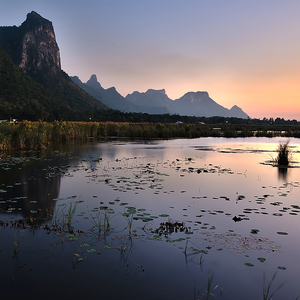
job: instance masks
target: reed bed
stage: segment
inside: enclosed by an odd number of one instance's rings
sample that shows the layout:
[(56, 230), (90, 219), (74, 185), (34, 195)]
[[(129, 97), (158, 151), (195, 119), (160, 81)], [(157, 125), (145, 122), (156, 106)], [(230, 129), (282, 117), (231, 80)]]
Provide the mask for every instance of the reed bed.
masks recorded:
[(71, 122), (65, 121), (43, 122), (37, 122), (23, 121), (16, 123), (0, 123), (0, 151), (15, 150), (37, 150), (46, 148), (52, 143), (59, 143), (73, 141), (85, 142), (91, 140), (96, 141), (102, 138), (112, 137), (121, 138), (139, 138), (143, 139), (168, 138), (183, 138), (216, 137), (220, 136), (229, 137), (238, 137), (265, 136), (269, 137), (280, 136), (289, 136), (300, 137), (300, 127), (296, 126), (277, 127), (267, 126), (235, 125), (189, 124), (165, 123), (141, 123), (119, 122)]

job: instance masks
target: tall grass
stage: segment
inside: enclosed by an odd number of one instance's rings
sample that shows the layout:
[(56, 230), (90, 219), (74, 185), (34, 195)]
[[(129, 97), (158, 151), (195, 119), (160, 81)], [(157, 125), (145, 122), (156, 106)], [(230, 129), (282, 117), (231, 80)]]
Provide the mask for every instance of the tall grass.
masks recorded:
[(71, 224), (75, 214), (77, 206), (77, 203), (72, 201), (72, 202), (58, 206), (53, 216), (53, 223), (56, 227), (59, 224), (63, 224), (61, 225), (66, 226), (70, 229), (71, 228)]
[(289, 166), (291, 161), (291, 151), (289, 146), (289, 142), (285, 142), (287, 143), (280, 143), (277, 150), (277, 157), (275, 161), (277, 165), (282, 166)]
[(71, 227), (72, 220), (75, 214), (77, 206), (77, 203), (72, 202), (70, 203), (69, 203), (68, 207), (67, 214), (64, 215), (64, 220), (67, 220), (63, 222), (64, 224), (65, 222), (68, 227)]
[(105, 209), (103, 213), (99, 212), (98, 212), (95, 214), (94, 215), (90, 214), (91, 218), (90, 221), (92, 224), (93, 225), (91, 229), (90, 230), (93, 234), (98, 236), (99, 238), (102, 233), (104, 236), (110, 234), (113, 230), (113, 228), (111, 226), (111, 221), (114, 216), (111, 216), (112, 212), (111, 210)]
[(0, 151), (11, 150), (36, 150), (45, 148), (51, 143), (58, 143), (72, 141), (80, 141), (85, 142), (89, 140), (95, 140), (107, 137), (125, 138), (140, 138), (144, 139), (161, 138), (183, 138), (214, 137), (222, 136), (227, 137), (238, 137), (261, 136), (273, 137), (274, 136), (300, 136), (300, 132), (299, 128), (294, 126), (286, 127), (271, 126), (237, 125), (217, 125), (221, 130), (214, 130), (215, 125), (211, 124), (188, 124), (166, 123), (141, 123), (119, 122), (76, 122), (56, 121), (49, 123), (40, 121), (36, 122), (23, 121), (18, 123), (0, 123)]

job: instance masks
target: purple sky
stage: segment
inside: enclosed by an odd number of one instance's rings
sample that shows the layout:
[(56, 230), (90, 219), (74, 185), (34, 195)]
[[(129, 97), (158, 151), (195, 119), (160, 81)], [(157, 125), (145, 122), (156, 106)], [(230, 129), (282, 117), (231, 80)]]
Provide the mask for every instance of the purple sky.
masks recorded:
[(300, 120), (300, 1), (258, 0), (245, 1), (235, 0), (189, 0), (185, 1), (169, 0), (129, 0), (125, 1), (109, 0), (87, 0), (83, 1), (55, 0), (1, 0), (0, 26), (20, 25), (25, 19), (28, 12), (35, 11), (53, 23), (58, 44), (60, 48), (62, 67), (70, 76), (77, 75), (84, 83), (95, 73), (104, 89), (113, 86), (124, 96), (135, 91), (144, 92), (148, 89), (165, 89), (168, 96), (172, 99), (176, 99), (189, 91), (207, 91), (216, 102), (228, 108), (236, 104), (252, 117), (281, 117)]

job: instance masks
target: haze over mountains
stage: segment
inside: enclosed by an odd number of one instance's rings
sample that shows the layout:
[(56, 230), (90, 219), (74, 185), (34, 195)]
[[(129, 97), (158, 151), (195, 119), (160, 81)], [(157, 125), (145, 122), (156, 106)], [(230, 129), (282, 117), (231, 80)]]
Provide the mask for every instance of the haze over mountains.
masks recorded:
[(227, 117), (248, 118), (247, 114), (242, 111), (239, 107), (235, 106), (229, 110), (218, 104), (210, 98), (207, 92), (188, 92), (179, 99), (171, 100), (163, 90), (155, 90), (149, 89), (146, 93), (135, 92), (124, 97), (118, 93), (115, 88), (104, 89), (98, 81), (95, 74), (84, 84), (77, 76), (69, 77), (61, 68), (60, 54), (53, 27), (51, 22), (32, 10), (20, 26), (14, 26), (0, 27), (0, 74), (0, 118), (7, 118), (11, 116), (22, 118), (51, 120), (58, 119), (67, 119), (71, 120), (82, 119), (88, 119), (97, 112), (98, 117), (106, 111), (115, 110), (122, 112), (128, 112), (154, 114), (173, 114), (204, 117), (218, 116)]
[(229, 117), (247, 118), (249, 117), (242, 109), (235, 105), (229, 110), (218, 104), (214, 100), (210, 98), (207, 92), (188, 92), (179, 99), (173, 100), (168, 97), (164, 89), (158, 90), (150, 89), (143, 93), (136, 91), (131, 94), (129, 94), (124, 98), (118, 93), (114, 87), (105, 90), (98, 81), (95, 74), (84, 84), (77, 76), (71, 77), (74, 83), (75, 83), (91, 95), (111, 108), (126, 112), (139, 112), (157, 114), (165, 114), (165, 113), (191, 116), (208, 117), (216, 116)]

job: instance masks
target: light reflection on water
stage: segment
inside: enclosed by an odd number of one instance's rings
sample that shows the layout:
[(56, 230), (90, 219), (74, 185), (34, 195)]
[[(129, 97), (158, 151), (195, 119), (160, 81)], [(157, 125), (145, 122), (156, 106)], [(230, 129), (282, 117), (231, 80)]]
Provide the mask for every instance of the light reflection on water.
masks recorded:
[[(299, 168), (279, 169), (263, 163), (276, 156), (275, 152), (281, 139), (254, 138), (240, 139), (204, 138), (138, 142), (110, 142), (74, 147), (74, 151), (63, 158), (59, 155), (54, 159), (16, 163), (10, 170), (1, 171), (3, 180), (2, 188), (8, 191), (2, 194), (1, 219), (16, 218), (39, 215), (55, 215), (61, 204), (68, 204), (71, 200), (66, 198), (74, 195), (79, 201), (73, 223), (76, 229), (87, 232), (92, 225), (91, 217), (103, 212), (98, 207), (107, 206), (115, 211), (111, 219), (112, 230), (107, 235), (94, 239), (92, 244), (103, 254), (87, 253), (75, 272), (68, 265), (73, 252), (84, 249), (76, 242), (50, 247), (47, 255), (63, 266), (65, 271), (57, 277), (67, 277), (68, 284), (74, 285), (74, 296), (78, 295), (76, 272), (81, 272), (80, 286), (93, 296), (100, 293), (92, 278), (100, 277), (104, 285), (100, 294), (108, 299), (118, 299), (126, 290), (131, 299), (193, 299), (195, 285), (203, 294), (207, 285), (208, 272), (214, 271), (214, 286), (219, 285), (214, 292), (217, 299), (262, 299), (263, 273), (270, 279), (276, 270), (278, 280), (274, 284), (274, 289), (287, 279), (287, 284), (276, 293), (277, 299), (296, 298), (300, 292), (296, 289), (298, 276), (299, 218), (297, 206), (299, 202)], [(132, 221), (137, 236), (131, 238), (131, 248), (120, 256), (120, 240), (126, 236), (128, 225), (123, 215), (127, 206), (135, 207), (140, 215), (157, 217), (143, 223), (140, 219)], [(183, 222), (192, 234), (181, 232), (170, 234), (171, 239), (185, 238), (183, 241), (167, 242), (163, 233), (160, 240), (156, 240), (153, 232), (160, 227), (160, 222)], [(26, 238), (38, 248), (49, 248), (49, 244), (58, 243), (55, 235), (46, 236), (39, 230), (37, 239), (30, 235)], [(297, 139), (290, 139), (290, 144), (293, 148), (293, 160), (298, 161), (299, 143)], [(44, 271), (32, 272), (33, 279), (39, 277), (43, 286)], [(47, 266), (48, 274), (54, 275), (59, 266)], [(208, 254), (193, 253), (192, 248), (204, 251)], [(113, 250), (103, 250), (105, 244), (112, 245)], [(250, 234), (252, 229), (259, 229), (258, 234)], [(9, 255), (9, 250), (4, 250), (0, 256)], [(31, 255), (19, 254), (29, 261)], [(202, 266), (199, 262), (201, 254), (205, 260)], [(263, 263), (258, 261), (259, 256), (267, 259)], [(42, 212), (30, 213), (39, 207)], [(182, 252), (186, 246), (188, 250), (186, 256)], [(248, 267), (244, 263), (252, 263), (254, 267)], [(276, 232), (285, 232), (289, 235), (280, 235)], [(40, 264), (47, 264), (41, 257)], [(0, 275), (7, 278), (3, 270)], [(220, 295), (221, 287), (225, 292)], [(22, 185), (13, 185), (20, 181)], [(28, 198), (14, 200), (24, 196)], [(286, 270), (277, 270), (278, 266)], [(170, 217), (159, 217), (164, 214)], [(235, 222), (234, 217), (241, 219)]]

